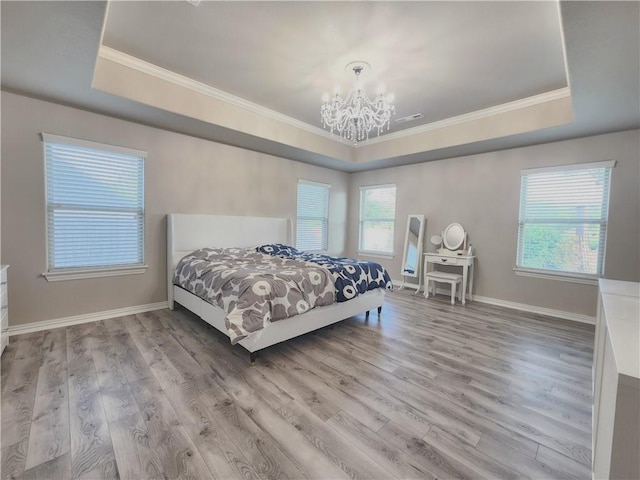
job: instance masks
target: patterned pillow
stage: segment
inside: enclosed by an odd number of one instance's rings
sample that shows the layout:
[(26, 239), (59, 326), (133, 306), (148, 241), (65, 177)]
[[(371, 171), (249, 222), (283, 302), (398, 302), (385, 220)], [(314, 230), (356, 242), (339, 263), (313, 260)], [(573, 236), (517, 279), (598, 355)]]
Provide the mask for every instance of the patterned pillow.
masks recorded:
[(257, 252), (265, 253), (270, 255), (288, 257), (293, 257), (301, 253), (294, 247), (283, 244), (268, 244), (257, 247)]

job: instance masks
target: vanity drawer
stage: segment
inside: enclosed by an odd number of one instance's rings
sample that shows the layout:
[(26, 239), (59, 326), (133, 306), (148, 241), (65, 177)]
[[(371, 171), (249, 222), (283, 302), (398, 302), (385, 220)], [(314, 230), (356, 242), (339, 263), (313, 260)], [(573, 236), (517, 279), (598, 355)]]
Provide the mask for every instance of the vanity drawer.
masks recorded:
[(457, 265), (459, 259), (455, 257), (441, 256), (437, 256), (435, 257), (431, 257), (430, 262), (435, 263), (446, 265)]

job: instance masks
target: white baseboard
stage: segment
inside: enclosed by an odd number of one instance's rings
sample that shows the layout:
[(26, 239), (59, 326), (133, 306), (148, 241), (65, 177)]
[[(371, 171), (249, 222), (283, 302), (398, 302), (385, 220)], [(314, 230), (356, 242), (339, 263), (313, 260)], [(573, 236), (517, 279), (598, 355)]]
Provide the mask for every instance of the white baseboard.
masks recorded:
[[(23, 325), (9, 326), (7, 333), (10, 336), (75, 325), (146, 312), (168, 308), (168, 301), (129, 307), (93, 313), (31, 323)], [(514, 302), (482, 296), (474, 295), (474, 301), (523, 311), (583, 323), (595, 325), (596, 319), (591, 316)], [(404, 288), (416, 290), (418, 286), (417, 284), (405, 283)], [(437, 294), (450, 295), (449, 291), (445, 289), (437, 289)], [(393, 280), (394, 287), (398, 288), (402, 285), (401, 281)]]
[(22, 325), (9, 326), (8, 331), (8, 335), (10, 336), (70, 326), (102, 320), (141, 313), (168, 308), (168, 301), (154, 303), (92, 313), (73, 316), (56, 319), (30, 323)]
[[(473, 299), (478, 302), (527, 312), (531, 313), (544, 315), (567, 320), (594, 325), (596, 322), (596, 317), (558, 310), (526, 304), (518, 303), (484, 296), (474, 295)], [(437, 288), (435, 293), (450, 296), (450, 290)], [(400, 288), (403, 281), (393, 280), (394, 287)], [(416, 290), (418, 286), (417, 284), (405, 284), (405, 288), (410, 288)]]
[(539, 314), (567, 320), (594, 325), (596, 324), (596, 318), (591, 316), (536, 306), (487, 297), (476, 295), (473, 296), (474, 301), (487, 304), (509, 308), (524, 311), (531, 313)]
[[(392, 280), (394, 287), (395, 288), (399, 289), (403, 288), (403, 282), (398, 280)], [(408, 283), (404, 283), (404, 288), (409, 288), (415, 290), (417, 290), (418, 286), (418, 284)]]

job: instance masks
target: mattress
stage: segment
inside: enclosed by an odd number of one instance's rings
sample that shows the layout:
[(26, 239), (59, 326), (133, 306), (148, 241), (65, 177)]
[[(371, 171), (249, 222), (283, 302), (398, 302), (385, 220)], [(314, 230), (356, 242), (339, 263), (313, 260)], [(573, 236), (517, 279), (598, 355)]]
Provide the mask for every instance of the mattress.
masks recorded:
[(182, 257), (176, 268), (173, 283), (196, 295), (206, 301), (223, 309), (226, 314), (226, 326), (232, 343), (236, 343), (249, 335), (266, 327), (270, 322), (299, 315), (315, 307), (334, 304), (336, 297), (336, 289), (333, 274), (324, 266), (297, 259), (268, 255), (252, 249), (236, 248), (202, 248)]

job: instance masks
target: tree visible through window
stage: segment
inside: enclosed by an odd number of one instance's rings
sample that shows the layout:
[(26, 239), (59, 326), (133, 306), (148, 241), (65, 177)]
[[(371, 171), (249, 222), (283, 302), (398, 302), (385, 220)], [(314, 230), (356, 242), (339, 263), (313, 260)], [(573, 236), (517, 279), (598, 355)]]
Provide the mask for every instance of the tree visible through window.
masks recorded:
[(360, 222), (359, 251), (388, 254), (393, 253), (396, 194), (396, 185), (382, 185), (382, 186), (360, 187)]
[(527, 170), (522, 172), (518, 242), (517, 267), (521, 268), (593, 276), (602, 276), (607, 224), (611, 169), (615, 162), (599, 162), (597, 163)]

